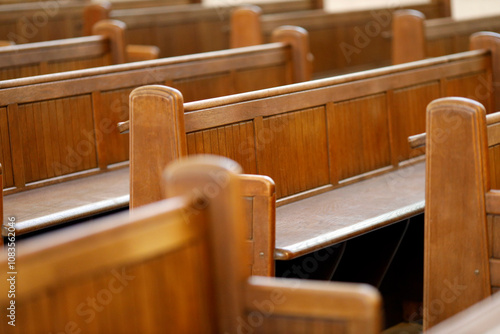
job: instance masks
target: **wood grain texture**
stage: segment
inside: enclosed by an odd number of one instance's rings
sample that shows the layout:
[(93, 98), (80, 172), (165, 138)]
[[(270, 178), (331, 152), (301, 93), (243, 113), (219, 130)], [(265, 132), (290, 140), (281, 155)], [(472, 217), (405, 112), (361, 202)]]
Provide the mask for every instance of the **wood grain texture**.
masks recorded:
[[(376, 333), (380, 331), (381, 311), (381, 296), (375, 289), (366, 285), (324, 282), (301, 282), (291, 280), (250, 276), (246, 270), (245, 235), (247, 228), (242, 213), (242, 195), (255, 190), (272, 190), (268, 183), (254, 183), (241, 193), (238, 165), (228, 159), (204, 156), (178, 161), (169, 167), (165, 174), (165, 188), (171, 198), (137, 209), (131, 214), (122, 214), (82, 226), (77, 226), (22, 243), (17, 259), (21, 264), (16, 285), (16, 309), (19, 313), (14, 332), (27, 333), (43, 331), (52, 332), (61, 329), (79, 329), (92, 333), (115, 330), (121, 333), (134, 333), (141, 330), (151, 333), (163, 331), (167, 320), (169, 328), (177, 333), (233, 333), (248, 325), (258, 333), (285, 333), (308, 326), (311, 333), (323, 333), (338, 330), (351, 334)], [(258, 311), (269, 320), (257, 325), (252, 321)], [(216, 193), (204, 191), (216, 182), (220, 187)], [(0, 297), (1, 307), (7, 307), (9, 299), (6, 295)], [(0, 264), (7, 265), (7, 257), (3, 255)], [(269, 309), (270, 304), (272, 311), (263, 313), (262, 307)], [(0, 329), (5, 330), (8, 325), (2, 322)], [(137, 239), (149, 241), (137, 244)], [(244, 177), (243, 183), (251, 180)]]
[[(196, 102), (185, 103), (183, 107), (189, 153), (215, 153), (227, 155), (243, 151), (256, 159), (256, 171), (260, 174), (272, 176), (276, 183), (279, 213), (282, 207), (285, 216), (290, 209), (289, 220), (277, 218), (277, 247), (285, 250), (274, 255), (278, 258), (292, 258), (363, 233), (372, 229), (423, 212), (423, 168), (402, 167), (411, 163), (415, 155), (408, 153), (405, 158), (398, 149), (407, 143), (405, 131), (418, 131), (398, 128), (408, 114), (420, 121), (426, 109), (418, 103), (414, 106), (404, 108), (404, 103), (430, 99), (445, 93), (447, 80), (460, 76), (475, 83), (478, 70), (488, 70), (489, 54), (483, 50), (360, 73)], [(367, 216), (352, 215), (353, 210), (349, 205), (345, 217), (335, 220), (340, 211), (329, 209), (324, 213), (316, 204), (324, 197), (324, 207), (329, 208), (332, 201), (329, 196), (347, 196), (352, 190), (354, 198), (365, 192), (374, 191), (375, 195), (359, 201)], [(232, 136), (221, 151), (216, 131), (245, 126), (252, 124), (252, 138)], [(375, 182), (369, 186), (357, 186), (361, 181), (387, 172), (385, 181)], [(402, 194), (386, 188), (392, 184), (410, 192)], [(385, 198), (383, 206), (373, 198)], [(150, 136), (150, 141), (155, 139), (148, 133), (143, 131), (142, 136)], [(465, 86), (464, 90), (473, 89), (472, 85)]]
[[(428, 140), (426, 158), (426, 205), (425, 218), (427, 223), (425, 228), (424, 279), (424, 328), (429, 328), (443, 320), (481, 300), (491, 293), (485, 201), (484, 197), (490, 186), (489, 181), (485, 111), (483, 106), (476, 102), (460, 98), (448, 98), (434, 101), (428, 106), (427, 125)], [(444, 293), (450, 292), (450, 283), (453, 288), (453, 298), (446, 297)], [(465, 241), (468, 245), (467, 249), (463, 247)]]
[[(425, 50), (425, 32), (424, 23), (425, 17), (421, 12), (414, 10), (401, 10), (394, 12), (392, 22), (392, 30), (393, 34), (392, 39), (392, 64), (397, 64), (424, 59), (426, 57)], [(411, 40), (411, 44), (407, 42)]]
[(437, 325), (428, 331), (429, 334), (452, 334), (450, 333), (463, 334), (472, 332), (477, 333), (493, 333), (500, 330), (500, 325), (498, 321), (500, 314), (500, 295), (496, 294), (476, 304), (445, 321)]

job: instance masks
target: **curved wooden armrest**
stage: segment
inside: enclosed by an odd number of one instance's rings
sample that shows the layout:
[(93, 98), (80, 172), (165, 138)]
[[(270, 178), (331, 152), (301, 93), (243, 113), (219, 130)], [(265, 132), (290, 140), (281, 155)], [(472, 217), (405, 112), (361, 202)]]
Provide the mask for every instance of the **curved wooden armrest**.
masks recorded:
[(374, 287), (364, 284), (332, 282), (322, 282), (293, 279), (251, 276), (246, 287), (245, 306), (247, 312), (261, 311), (266, 303), (268, 311), (268, 321), (273, 321), (273, 315), (281, 320), (287, 317), (291, 321), (298, 319), (306, 319), (321, 323), (323, 330), (328, 326), (334, 326), (339, 321), (347, 324), (352, 333), (380, 333), (382, 316), (382, 305), (380, 293)]
[(130, 62), (158, 59), (160, 50), (157, 46), (149, 45), (126, 45), (126, 51), (127, 61)]
[(129, 131), (129, 121), (125, 121), (123, 122), (119, 122), (117, 126), (120, 133), (123, 134), (128, 133)]

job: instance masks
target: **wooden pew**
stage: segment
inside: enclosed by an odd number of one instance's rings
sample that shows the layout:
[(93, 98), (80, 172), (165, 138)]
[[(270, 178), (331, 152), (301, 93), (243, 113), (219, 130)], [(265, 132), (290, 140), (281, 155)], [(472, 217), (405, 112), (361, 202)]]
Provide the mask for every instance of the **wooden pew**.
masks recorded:
[[(263, 41), (268, 42), (273, 29), (283, 25), (296, 25), (310, 31), (311, 37), (312, 52), (315, 57), (315, 72), (324, 73), (359, 70), (360, 67), (390, 65), (390, 41), (382, 37), (382, 31), (389, 30), (392, 10), (356, 11), (345, 13), (328, 13), (320, 9), (297, 10), (284, 13), (261, 6), (263, 15), (262, 20)], [(144, 43), (159, 46), (162, 57), (225, 49), (230, 46), (230, 24), (229, 15), (233, 8), (196, 8), (192, 6), (188, 9), (175, 12), (167, 9), (145, 8), (141, 10), (112, 11), (108, 17), (126, 22), (128, 29), (128, 42), (133, 44)], [(433, 1), (427, 4), (416, 7), (424, 12), (430, 17), (442, 17), (446, 1)], [(366, 34), (365, 29), (374, 29), (378, 31), (373, 36), (359, 37)]]
[(53, 73), (123, 63), (129, 61), (155, 59), (158, 55), (159, 51), (157, 47), (141, 45), (125, 45), (124, 36), (126, 28), (123, 22), (111, 20), (104, 20), (97, 23), (94, 28), (93, 36), (25, 44), (0, 47), (0, 80), (5, 80), (37, 75)]
[[(261, 15), (251, 8), (239, 9), (236, 13), (231, 25), (231, 41), (238, 41), (235, 46), (253, 45), (261, 40), (267, 41), (273, 29), (284, 24), (290, 24), (300, 26), (309, 31), (311, 42), (311, 51), (315, 58), (314, 67), (314, 77), (324, 77), (352, 72), (390, 65), (391, 59), (391, 41), (385, 35), (390, 31), (393, 11), (401, 7), (397, 7), (339, 13), (330, 13), (320, 10)], [(437, 18), (449, 15), (449, 2), (433, 1), (431, 2), (413, 7), (425, 13), (428, 17)], [(242, 20), (242, 24), (237, 22)]]
[(4, 169), (5, 217), (17, 216), (17, 233), (21, 234), (71, 220), (128, 206), (128, 135), (121, 135), (116, 128), (116, 123), (128, 120), (128, 97), (133, 88), (148, 84), (168, 84), (186, 91), (186, 100), (197, 100), (297, 82), (309, 79), (307, 32), (299, 28), (287, 27), (276, 30), (274, 43), (245, 48), (126, 64), (11, 80), (0, 82), (1, 107), (0, 126), (2, 154), (0, 160)]
[(483, 31), (500, 32), (500, 16), (478, 18), (466, 20), (455, 20), (451, 18), (439, 18), (426, 20), (426, 15), (416, 10), (401, 10), (394, 13), (392, 25), (392, 63), (396, 64), (423, 59), (427, 57), (434, 57), (466, 51), (469, 47), (469, 36), (476, 32)]
[[(352, 334), (379, 334), (381, 319), (381, 297), (374, 288), (359, 284), (316, 282), (250, 276), (246, 267), (248, 258), (244, 238), (246, 228), (241, 213), (242, 205), (237, 166), (229, 160), (201, 157), (178, 163), (167, 169), (165, 187), (170, 198), (135, 211), (130, 217), (126, 215), (116, 216), (97, 222), (60, 231), (16, 245), (15, 274), (9, 274), (10, 284), (15, 278), (15, 285), (1, 283), (6, 288), (0, 298), (1, 307), (7, 310), (13, 300), (15, 318), (1, 321), (0, 328), (11, 333), (77, 331), (88, 333), (157, 333), (166, 331), (174, 333), (302, 333), (305, 327), (309, 333), (341, 332)], [(224, 186), (216, 186), (217, 192), (210, 193), (205, 190), (219, 184), (213, 175), (225, 180)], [(3, 268), (8, 268), (7, 251), (2, 250), (0, 262)], [(15, 289), (15, 298), (8, 296), (9, 288)], [(15, 319), (15, 328), (8, 324)]]
[(429, 328), (476, 303), (500, 289), (500, 238), (498, 222), (499, 206), (498, 175), (497, 160), (499, 149), (498, 131), (500, 124), (500, 113), (486, 114), (484, 107), (475, 101), (461, 98), (447, 98), (432, 102), (427, 108), (426, 169), (426, 211), (424, 289), (424, 327)]
[[(417, 160), (422, 151), (407, 148), (407, 137), (425, 127), (425, 106), (434, 99), (445, 96), (460, 96), (475, 97), (491, 111), (497, 98), (491, 82), (494, 71), (490, 66), (493, 57), (490, 51), (478, 50), (409, 64), (265, 90), (196, 102), (183, 103), (181, 92), (165, 87), (155, 87), (136, 90), (131, 96), (131, 156), (131, 204), (135, 206), (159, 200), (158, 175), (153, 175), (151, 166), (165, 166), (171, 159), (188, 154), (208, 153), (223, 155), (240, 162), (246, 173), (268, 175), (276, 182), (277, 209), (276, 214), (276, 241), (275, 260), (289, 260), (335, 244), (423, 212), (424, 206), (424, 165)], [(497, 36), (486, 36), (494, 44), (500, 40)], [(181, 120), (183, 115), (185, 124), (165, 121), (174, 119)], [(163, 141), (152, 145), (160, 135)], [(155, 131), (149, 129), (155, 123)]]
[(432, 334), (459, 334), (476, 333), (480, 334), (495, 333), (500, 331), (500, 325), (499, 321), (500, 313), (500, 294), (495, 294), (476, 304), (435, 326), (425, 333)]
[[(17, 44), (69, 38), (85, 36), (89, 34), (91, 25), (87, 26), (84, 19), (85, 8), (90, 5), (91, 1), (65, 1), (53, 0), (0, 5), (0, 39), (13, 41)], [(126, 1), (113, 1), (109, 3), (101, 2), (104, 8), (112, 8), (118, 10), (128, 10), (137, 11), (145, 7), (161, 7), (168, 11), (168, 6), (177, 8), (189, 6), (201, 6), (197, 1), (171, 0), (146, 0)], [(313, 8), (313, 6), (322, 6), (321, 0), (296, 0), (287, 3), (286, 9), (282, 2), (268, 3), (264, 4), (265, 10), (271, 12), (280, 12), (284, 10), (293, 10)], [(221, 8), (216, 12), (223, 16), (227, 16), (228, 10)], [(145, 44), (143, 42), (134, 44)]]

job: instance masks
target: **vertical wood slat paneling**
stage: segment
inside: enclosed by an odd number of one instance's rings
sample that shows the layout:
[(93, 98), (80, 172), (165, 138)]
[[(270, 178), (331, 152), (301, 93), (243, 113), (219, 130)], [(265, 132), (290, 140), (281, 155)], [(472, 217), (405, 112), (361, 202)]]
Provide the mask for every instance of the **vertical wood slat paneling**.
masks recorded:
[(16, 113), (19, 120), (20, 131), (24, 168), (24, 176), (27, 183), (54, 177), (96, 167), (96, 157), (93, 124), (92, 108), (89, 96), (80, 96), (67, 99), (52, 100), (20, 105)]
[(392, 97), (392, 119), (393, 125), (392, 129), (394, 136), (394, 150), (395, 159), (400, 162), (424, 153), (424, 149), (411, 150), (406, 139), (410, 136), (425, 132), (426, 107), (431, 101), (440, 97), (438, 82), (432, 82), (426, 84), (395, 90)]
[(280, 65), (272, 66), (260, 69), (252, 69), (240, 71), (236, 71), (234, 74), (234, 81), (235, 93), (239, 93), (243, 92), (280, 86), (293, 83), (292, 82), (290, 77), (290, 81), (286, 81), (287, 75), (286, 76), (287, 67), (285, 63)]
[[(213, 295), (210, 292), (210, 264), (202, 254), (206, 254), (206, 244), (199, 243), (189, 244), (178, 250), (146, 260), (142, 263), (129, 265), (91, 274), (45, 290), (34, 296), (16, 303), (17, 315), (15, 327), (9, 326), (6, 320), (0, 324), (0, 331), (11, 333), (55, 333), (64, 332), (71, 328), (76, 331), (80, 330), (86, 333), (137, 333), (141, 332), (154, 333), (164, 331), (166, 323), (174, 333), (214, 333)], [(182, 272), (198, 273), (195, 275), (178, 275), (171, 268), (182, 268)], [(192, 314), (203, 317), (193, 322)], [(128, 276), (129, 280), (123, 279), (122, 272)], [(92, 301), (97, 307), (92, 306)]]
[(105, 157), (99, 157), (107, 161), (102, 165), (107, 165), (129, 160), (129, 134), (120, 134), (117, 128), (117, 123), (129, 120), (129, 96), (133, 88), (128, 88), (111, 91), (101, 92), (100, 97), (99, 110), (96, 109), (95, 119), (96, 129), (96, 134), (98, 143), (104, 143), (105, 147), (104, 151)]
[(500, 166), (500, 145), (494, 145), (496, 146), (489, 147), (488, 152), (489, 157), (490, 179), (491, 188), (494, 189), (500, 189), (500, 168), (495, 168), (496, 166)]
[[(276, 182), (276, 192), (277, 198), (283, 197), (318, 187), (329, 183), (329, 172), (326, 133), (326, 116), (324, 107), (318, 107), (264, 118), (262, 124), (262, 129), (256, 128), (256, 134), (259, 174), (270, 176)], [(313, 169), (315, 173), (308, 173)]]
[(228, 71), (217, 75), (203, 76), (198, 76), (195, 78), (186, 78), (173, 81), (171, 86), (181, 91), (185, 102), (187, 102), (228, 95), (237, 93), (231, 74)]
[(76, 70), (102, 66), (111, 65), (112, 61), (109, 53), (100, 56), (81, 59), (63, 60), (51, 62), (48, 63), (47, 70), (46, 72), (42, 72), (42, 74), (56, 73), (66, 71)]
[(3, 180), (4, 188), (8, 188), (14, 186), (13, 166), (11, 146), (10, 133), (9, 125), (8, 121), (7, 108), (3, 107), (4, 108), (0, 108), (0, 163), (2, 164), (3, 172)]
[(257, 172), (255, 165), (256, 158), (254, 141), (255, 141), (252, 121), (238, 123), (221, 127), (187, 134), (187, 138), (188, 154), (212, 154), (225, 156), (237, 162), (242, 166), (244, 173), (251, 174), (256, 174)]
[(332, 114), (329, 118), (333, 121), (332, 130), (329, 135), (330, 144), (334, 153), (332, 157), (334, 164), (338, 170), (340, 180), (348, 178), (387, 166), (391, 165), (391, 157), (389, 135), (388, 115), (387, 111), (385, 94), (379, 94), (343, 102), (335, 103), (334, 107), (329, 110)]
[[(297, 334), (302, 333), (312, 332), (320, 334), (336, 333), (340, 334), (349, 333), (348, 324), (340, 321), (336, 322), (331, 320), (305, 318), (295, 318), (284, 316), (277, 314), (273, 314), (264, 319), (259, 327), (258, 333), (266, 334), (277, 333)], [(251, 313), (247, 313), (245, 318), (247, 325), (253, 319)], [(249, 328), (253, 328), (250, 325)]]
[(490, 75), (486, 72), (481, 72), (481, 73), (451, 78), (447, 79), (447, 85), (446, 96), (458, 96), (472, 99), (481, 103), (485, 107), (487, 114), (496, 111), (491, 109), (492, 107), (492, 94), (488, 91), (489, 87), (492, 87)]

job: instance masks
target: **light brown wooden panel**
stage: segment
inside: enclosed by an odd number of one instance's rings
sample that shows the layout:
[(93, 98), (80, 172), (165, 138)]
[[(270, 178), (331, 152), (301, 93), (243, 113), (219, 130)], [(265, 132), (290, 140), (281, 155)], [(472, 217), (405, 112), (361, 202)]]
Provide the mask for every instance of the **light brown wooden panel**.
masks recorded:
[(450, 54), (454, 53), (453, 50), (453, 43), (452, 39), (448, 38), (441, 38), (443, 39), (427, 40), (426, 43), (426, 53), (427, 57), (436, 57)]
[(326, 123), (326, 115), (324, 107), (317, 107), (264, 118), (261, 126), (256, 126), (256, 147), (258, 159), (258, 168), (259, 174), (270, 176), (276, 182), (276, 196), (280, 198), (318, 187), (329, 183), (329, 172)]
[(491, 257), (500, 259), (500, 216), (492, 216), (487, 218), (492, 221), (491, 222), (490, 238), (491, 248), (492, 252)]
[[(194, 244), (168, 254), (147, 260), (143, 263), (114, 268), (59, 285), (45, 293), (37, 295), (28, 300), (23, 300), (16, 304), (17, 310), (16, 327), (9, 328), (8, 333), (55, 333), (80, 330), (86, 333), (110, 332), (123, 333), (154, 333), (163, 331), (154, 324), (168, 323), (168, 328), (175, 329), (177, 333), (183, 328), (188, 328), (194, 333), (214, 332), (213, 328), (215, 317), (210, 303), (206, 301), (214, 297), (208, 294), (209, 274), (209, 262), (201, 256), (206, 246)], [(200, 274), (196, 276), (166, 274), (165, 268), (183, 268)], [(122, 321), (115, 321), (111, 328), (108, 320), (120, 315), (124, 316)], [(194, 312), (203, 318), (194, 321), (188, 316)], [(0, 328), (6, 329), (7, 325), (4, 321)], [(144, 305), (154, 306), (146, 309)]]
[(89, 96), (80, 96), (72, 98), (52, 100), (34, 103), (19, 105), (20, 126), (25, 131), (21, 131), (24, 160), (25, 177), (27, 183), (93, 168), (97, 163), (95, 148), (94, 131), (91, 102)]
[(233, 94), (237, 92), (232, 81), (231, 73), (226, 72), (218, 75), (202, 76), (194, 78), (190, 78), (179, 80), (174, 80), (171, 86), (182, 92), (185, 102), (187, 102), (221, 96)]
[(346, 327), (346, 322), (338, 321), (326, 321), (322, 318), (319, 322), (317, 319), (310, 319), (306, 317), (300, 318), (294, 318), (272, 314), (268, 317), (258, 317), (255, 312), (246, 315), (244, 324), (249, 326), (245, 328), (252, 328), (249, 324), (261, 324), (259, 327), (259, 333), (285, 333), (289, 334), (314, 333), (350, 333)]
[(431, 83), (395, 90), (392, 97), (391, 115), (392, 117), (392, 131), (394, 135), (393, 139), (395, 152), (393, 152), (398, 162), (402, 161), (423, 153), (423, 150), (414, 150), (412, 153), (406, 139), (410, 136), (425, 132), (426, 106), (433, 100), (440, 97), (440, 88), (438, 82), (431, 82)]
[(492, 96), (489, 87), (493, 87), (490, 83), (490, 76), (485, 72), (475, 74), (451, 78), (446, 82), (446, 96), (466, 97), (482, 103), (485, 108), (487, 113), (493, 112), (491, 105)]
[[(234, 86), (237, 94), (238, 93), (265, 88), (276, 87), (294, 82), (290, 75), (287, 76), (286, 71), (287, 71), (286, 67), (282, 65), (283, 66), (272, 66), (260, 69), (252, 69), (243, 71), (239, 71), (234, 74), (235, 78)], [(291, 69), (289, 69), (289, 73), (291, 74)]]
[(111, 54), (106, 54), (101, 56), (76, 60), (66, 61), (60, 61), (48, 63), (47, 70), (44, 74), (75, 70), (95, 67), (102, 66), (111, 65), (112, 63)]
[(244, 173), (251, 174), (257, 174), (256, 166), (255, 147), (255, 140), (253, 122), (249, 121), (212, 129), (187, 134), (188, 154), (208, 153), (225, 156), (237, 162), (242, 166)]
[(338, 171), (339, 180), (345, 179), (354, 176), (386, 166), (391, 164), (390, 144), (388, 118), (385, 93), (338, 103), (333, 107), (330, 127), (332, 128), (332, 133), (330, 133), (330, 145), (332, 145), (334, 154), (331, 158)]
[(4, 188), (8, 188), (14, 186), (13, 168), (11, 152), (11, 145), (9, 131), (9, 127), (7, 115), (7, 108), (3, 107), (5, 108), (0, 108), (0, 163), (2, 164), (3, 174), (3, 182)]
[(100, 120), (96, 120), (96, 133), (99, 134), (97, 138), (105, 143), (105, 157), (107, 164), (111, 164), (128, 160), (129, 158), (129, 134), (120, 134), (117, 128), (117, 123), (129, 120), (129, 96), (133, 88), (124, 89), (109, 91), (101, 93), (99, 106), (100, 110), (99, 115)]
[(42, 74), (41, 70), (39, 65), (28, 65), (24, 66), (4, 68), (0, 70), (0, 78), (3, 80), (13, 79), (23, 77), (38, 75)]
[(496, 146), (489, 147), (488, 150), (489, 157), (490, 179), (491, 187), (494, 189), (500, 189), (500, 168), (495, 168), (495, 166), (500, 166), (500, 145), (494, 145)]

